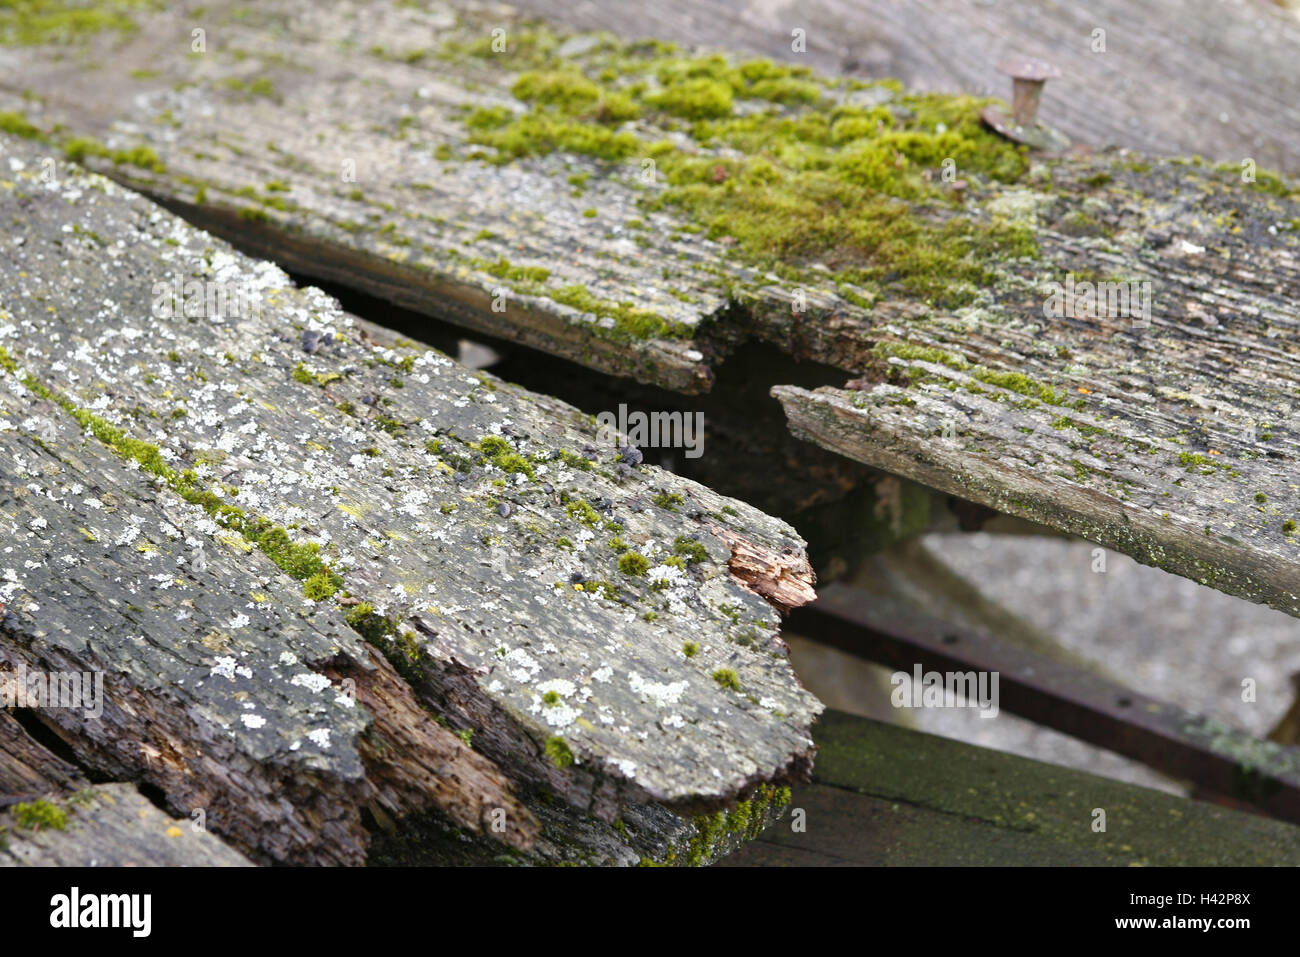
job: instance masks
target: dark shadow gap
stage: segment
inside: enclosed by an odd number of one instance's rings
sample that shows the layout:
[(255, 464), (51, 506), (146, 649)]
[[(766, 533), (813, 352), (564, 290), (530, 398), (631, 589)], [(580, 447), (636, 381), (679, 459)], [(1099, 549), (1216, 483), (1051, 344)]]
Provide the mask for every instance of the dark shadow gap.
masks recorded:
[(88, 765), (65, 740), (40, 719), (34, 710), (27, 708), (10, 709), (9, 713), (28, 735), (37, 743), (63, 761), (75, 767), (93, 784), (113, 783), (118, 779)]

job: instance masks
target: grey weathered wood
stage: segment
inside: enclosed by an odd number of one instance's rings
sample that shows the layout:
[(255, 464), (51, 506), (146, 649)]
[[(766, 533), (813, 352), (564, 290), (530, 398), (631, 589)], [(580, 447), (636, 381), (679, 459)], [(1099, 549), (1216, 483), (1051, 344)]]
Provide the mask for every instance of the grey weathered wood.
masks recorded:
[(37, 797), (50, 791), (78, 789), (88, 784), (76, 766), (60, 758), (34, 740), (7, 710), (0, 710), (0, 802), (15, 803), (25, 797)]
[(92, 786), (67, 796), (50, 796), (48, 803), (66, 814), (66, 824), (62, 829), (19, 824), (11, 808), (0, 808), (0, 866), (64, 866), (87, 867), (124, 866), (170, 866), (232, 867), (253, 866), (250, 861), (207, 831), (194, 826), (192, 820), (172, 818), (154, 806), (130, 784), (109, 784)]
[[(1300, 175), (1300, 80), (1292, 66), (1300, 53), (1300, 25), (1293, 13), (1272, 2), (1210, 3), (1181, 0), (1091, 0), (1087, 3), (1043, 3), (1036, 0), (784, 0), (774, 3), (763, 0), (677, 0), (637, 5), (557, 0), (516, 0), (514, 6), (572, 29), (607, 30), (627, 38), (651, 36), (687, 45), (715, 46), (813, 66), (826, 73), (898, 78), (912, 89), (1009, 97), (1009, 79), (995, 71), (996, 64), (1013, 55), (1045, 57), (1064, 74), (1046, 86), (1039, 115), (1087, 149), (1116, 145), (1161, 155), (1200, 155), (1235, 164), (1248, 157), (1263, 165)], [(792, 29), (805, 30), (806, 54), (792, 51)], [(1093, 51), (1093, 33), (1104, 30), (1105, 52)]]
[[(1300, 320), (1300, 244), (1288, 225), (1300, 210), (1292, 200), (1257, 197), (1216, 172), (1170, 164), (1149, 175), (1129, 172), (1119, 160), (1049, 166), (1053, 188), (1026, 191), (1019, 198), (1033, 207), (1044, 257), (1025, 269), (1009, 268), (991, 300), (957, 315), (884, 307), (864, 322), (859, 335), (884, 347), (852, 389), (775, 387), (796, 434), (870, 464), (1005, 512), (1065, 530), (1230, 593), (1300, 615), (1300, 497), (1294, 474), (1300, 439), (1294, 425), (1300, 364), (1295, 336)], [(1047, 317), (1048, 281), (1063, 281), (1071, 271), (1153, 282), (1151, 326), (1137, 328), (1128, 318)], [(1095, 208), (1109, 238), (1079, 239), (1066, 234), (1071, 213)], [(1101, 172), (1114, 181), (1089, 197), (1083, 183)], [(904, 357), (887, 355), (896, 344), (935, 350)]]
[[(596, 183), (584, 198), (572, 197), (566, 160), (502, 167), (436, 157), (439, 145), (467, 152), (462, 109), (510, 102), (508, 74), (494, 62), (467, 57), (453, 69), (395, 60), (403, 52), (482, 38), (501, 18), (488, 10), (462, 16), (441, 2), (424, 9), (398, 4), (369, 5), (360, 23), (356, 11), (294, 0), (260, 6), (256, 13), (227, 0), (205, 7), (201, 21), (172, 10), (139, 15), (140, 30), (129, 37), (95, 36), (90, 53), (18, 47), (5, 52), (40, 101), (13, 104), (45, 131), (65, 123), (67, 130), (116, 142), (122, 135), (157, 152), (166, 168), (162, 173), (85, 157), (91, 166), (176, 206), (192, 223), (238, 237), (242, 247), (309, 276), (341, 282), (403, 305), (618, 373), (693, 393), (708, 388), (711, 372), (690, 339), (623, 338), (613, 322), (542, 296), (516, 292), (474, 262), (507, 259), (514, 265), (548, 268), (547, 290), (579, 285), (604, 301), (625, 301), (689, 330), (725, 303), (725, 294), (707, 273), (709, 247), (690, 235), (671, 239), (666, 216), (650, 216), (650, 251), (626, 238), (608, 241), (609, 224), (634, 217), (636, 196), (621, 185)], [(273, 179), (289, 185), (280, 208), (238, 194), (244, 189), (260, 197)], [(658, 274), (665, 260), (687, 269), (690, 295)], [(196, 23), (210, 32), (208, 53), (190, 54), (190, 34)], [(242, 87), (257, 78), (271, 80), (275, 95), (251, 95)], [(606, 220), (595, 224), (582, 213), (593, 205), (606, 211)], [(504, 313), (490, 308), (498, 289), (510, 296)], [(100, 55), (112, 58), (93, 71), (85, 62)], [(293, 55), (285, 54), (285, 35), (292, 35)], [(134, 70), (157, 75), (132, 79)]]
[[(708, 387), (715, 366), (740, 340), (759, 339), (868, 383), (901, 363), (881, 360), (874, 350), (893, 341), (935, 347), (993, 374), (1022, 373), (1084, 407), (1076, 411), (981, 382), (970, 391), (972, 372), (940, 366), (912, 386), (817, 394), (778, 388), (799, 435), (845, 455), (993, 508), (1078, 534), (1235, 594), (1297, 612), (1296, 537), (1283, 532), (1297, 504), (1288, 476), (1297, 445), (1293, 434), (1296, 202), (1250, 189), (1232, 170), (1219, 171), (1111, 153), (1040, 163), (1017, 185), (974, 183), (960, 214), (1031, 223), (1043, 251), (1032, 258), (995, 264), (996, 280), (958, 315), (893, 289), (866, 310), (806, 274), (807, 313), (792, 315), (793, 287), (756, 270), (726, 244), (674, 230), (674, 217), (641, 209), (631, 172), (563, 155), (499, 165), (468, 161), (461, 107), (476, 105), (518, 107), (508, 90), (522, 63), (406, 56), (434, 48), (431, 39), (484, 39), (494, 23), (513, 23), (505, 13), (375, 4), (361, 23), (345, 9), (285, 1), (236, 15), (223, 3), (207, 7), (213, 41), (208, 54), (189, 54), (189, 19), (174, 13), (146, 17), (147, 28), (121, 42), (96, 37), (87, 54), (20, 49), (7, 54), (45, 101), (24, 106), (36, 126), (102, 134), (113, 148), (148, 145), (167, 167), (159, 173), (90, 156), (88, 161), (289, 266), (603, 369), (687, 391)], [(1110, 322), (1044, 319), (1044, 285), (1073, 272), (1153, 281), (1156, 321), (1140, 335)], [(692, 339), (620, 341), (599, 323), (547, 296), (568, 283), (584, 284), (605, 300), (629, 302), (691, 331)], [(502, 314), (487, 306), (500, 281), (471, 262), (498, 258), (554, 271), (541, 292), (513, 296)], [(274, 80), (274, 96), (255, 96), (229, 86), (264, 74)], [(581, 198), (569, 196), (568, 175), (596, 172)], [(624, 225), (645, 217), (644, 247), (627, 241)], [(349, 158), (357, 160), (359, 196), (338, 175)], [(264, 187), (275, 179), (289, 187), (280, 209)], [(110, 52), (111, 64), (87, 71), (84, 57)], [(1216, 453), (1228, 469), (1186, 465)], [(147, 64), (158, 76), (132, 79), (129, 70)], [(951, 419), (957, 439), (932, 440)], [(1169, 19), (1173, 6), (1160, 3), (1149, 17)], [(1117, 51), (1133, 41), (1111, 35)], [(1253, 426), (1259, 441), (1240, 439)]]
[[(338, 305), (315, 289), (296, 290), (277, 267), (252, 261), (106, 180), (60, 163), (54, 184), (41, 181), (38, 146), (6, 139), (0, 207), (16, 224), (5, 254), (0, 446), (5, 467), (0, 514), (20, 553), (2, 561), (3, 659), (30, 669), (104, 672), (107, 702), (101, 721), (64, 709), (38, 713), (89, 766), (155, 783), (176, 809), (207, 808), (210, 828), (258, 860), (358, 861), (364, 849), (361, 808), (383, 820), (428, 810), (526, 851), (538, 838), (538, 823), (514, 793), (543, 789), (605, 823), (629, 806), (658, 803), (680, 814), (719, 810), (758, 787), (802, 777), (810, 760), (809, 726), (820, 706), (794, 679), (778, 635), (779, 614), (744, 556), (764, 554), (798, 595), (810, 595), (801, 542), (785, 524), (648, 465), (618, 473), (615, 448), (598, 445), (592, 421), (564, 404), (508, 385), (412, 344), (396, 350), (369, 343)], [(315, 604), (254, 545), (84, 430), (69, 410), (86, 410), (159, 447), (177, 471), (196, 467), (200, 484), (303, 541), (318, 541), (351, 597)], [(179, 276), (248, 289), (251, 308), (195, 317), (156, 318), (153, 285)], [(688, 536), (705, 551), (674, 585), (619, 571), (615, 538), (661, 563)], [(381, 653), (343, 620), (363, 600), (398, 624)], [(486, 436), (504, 437), (533, 474), (496, 469), (475, 447)], [(506, 832), (491, 830), (494, 810), (505, 810)], [(712, 676), (732, 672), (738, 691)], [(451, 732), (472, 733), (472, 750)]]

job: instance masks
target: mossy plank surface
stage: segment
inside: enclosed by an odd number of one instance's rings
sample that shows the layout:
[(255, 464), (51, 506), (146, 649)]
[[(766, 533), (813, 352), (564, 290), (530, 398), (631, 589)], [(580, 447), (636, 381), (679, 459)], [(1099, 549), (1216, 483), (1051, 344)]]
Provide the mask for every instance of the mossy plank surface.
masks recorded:
[[(1293, 186), (1262, 168), (1246, 183), (1241, 170), (1119, 153), (1027, 159), (978, 126), (975, 99), (905, 96), (896, 85), (817, 78), (788, 67), (617, 42), (606, 36), (567, 38), (501, 14), (398, 3), (352, 8), (279, 0), (252, 9), (223, 2), (206, 6), (202, 25), (174, 12), (138, 12), (135, 33), (108, 30), (70, 45), (8, 49), (36, 98), (12, 98), (13, 127), (147, 192), (288, 266), (605, 370), (686, 392), (703, 390), (736, 345), (754, 339), (842, 370), (854, 389), (777, 389), (797, 435), (877, 468), (1100, 543), (1233, 594), (1300, 613), (1300, 489), (1295, 482), (1299, 213)], [(1151, 282), (1151, 325), (1142, 329), (1115, 315), (1046, 316), (1049, 284), (1077, 281)], [(208, 29), (206, 52), (190, 51), (194, 28)], [(967, 181), (965, 194), (954, 195), (946, 171)]]
[[(724, 42), (735, 51), (810, 66), (826, 73), (896, 77), (912, 89), (1008, 94), (1011, 81), (994, 68), (1007, 57), (1029, 54), (1047, 59), (1063, 73), (1044, 89), (1040, 115), (1077, 142), (1097, 147), (1111, 144), (1158, 154), (1195, 154), (1234, 164), (1249, 156), (1261, 165), (1300, 175), (1300, 79), (1288, 68), (1300, 46), (1300, 27), (1290, 10), (1280, 5), (1202, 5), (1173, 0), (1092, 0), (1087, 4), (1044, 4), (1035, 0), (999, 0), (994, 4), (955, 0), (823, 0), (814, 4), (752, 0), (674, 0), (635, 6), (618, 3), (573, 4), (567, 0), (516, 0), (513, 6), (574, 30), (607, 30), (629, 39), (651, 36), (683, 44)], [(802, 30), (803, 51), (794, 52), (795, 30)]]
[[(801, 541), (786, 524), (649, 465), (625, 466), (587, 417), (560, 402), (509, 385), (417, 345), (377, 346), (329, 296), (293, 286), (279, 268), (249, 259), (104, 178), (60, 162), (53, 181), (42, 180), (39, 146), (5, 138), (0, 208), (14, 223), (0, 295), (0, 516), (11, 542), (0, 561), (0, 656), (6, 670), (103, 671), (106, 698), (101, 720), (71, 709), (39, 712), (88, 766), (157, 785), (177, 812), (207, 807), (212, 830), (258, 861), (360, 861), (366, 845), (361, 808), (392, 819), (428, 811), (526, 853), (539, 839), (539, 823), (524, 804), (546, 791), (607, 831), (623, 810), (653, 803), (689, 815), (728, 807), (760, 786), (801, 778), (811, 760), (810, 724), (821, 707), (796, 681), (779, 637), (779, 612), (732, 572), (732, 540), (770, 556), (780, 575), (811, 584)], [(645, 555), (644, 574), (619, 572), (620, 553)], [(736, 674), (738, 689), (711, 677), (724, 668)]]
[[(1062, 866), (1294, 866), (1300, 862), (1300, 828), (1279, 821), (1188, 800), (1091, 775), (830, 710), (816, 728), (819, 758), (812, 786), (794, 789), (791, 807), (806, 811), (806, 831), (799, 833), (778, 825), (724, 861), (724, 865)], [(1096, 809), (1105, 810), (1105, 831), (1093, 830)]]

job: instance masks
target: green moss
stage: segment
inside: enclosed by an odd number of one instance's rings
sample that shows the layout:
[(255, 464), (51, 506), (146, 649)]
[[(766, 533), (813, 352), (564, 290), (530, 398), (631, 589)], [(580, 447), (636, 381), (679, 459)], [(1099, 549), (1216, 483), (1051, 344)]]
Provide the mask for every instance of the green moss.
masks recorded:
[(712, 673), (713, 680), (721, 687), (735, 691), (741, 691), (739, 680), (735, 671), (731, 669), (720, 669)]
[(158, 173), (165, 172), (165, 167), (158, 155), (153, 149), (140, 146), (127, 150), (111, 150), (97, 140), (87, 137), (74, 137), (64, 141), (63, 146), (65, 156), (72, 161), (82, 163), (89, 157), (109, 159), (116, 165), (132, 165)]
[(512, 87), (511, 93), (518, 99), (557, 107), (567, 112), (573, 112), (589, 106), (597, 101), (601, 94), (600, 88), (576, 70), (529, 72), (521, 74)]
[(1211, 458), (1200, 453), (1182, 451), (1178, 455), (1178, 461), (1188, 472), (1195, 471), (1205, 475), (1211, 474), (1222, 466)]
[(31, 830), (46, 829), (65, 830), (68, 822), (67, 812), (45, 800), (41, 799), (30, 803), (21, 803), (14, 805), (12, 811), (17, 827)]
[(0, 131), (33, 140), (43, 140), (44, 136), (40, 130), (29, 122), (23, 114), (11, 111), (2, 111), (0, 115)]
[(398, 420), (382, 414), (376, 416), (372, 421), (375, 426), (391, 435), (395, 436), (405, 429), (405, 424)]
[(530, 113), (517, 118), (499, 129), (470, 130), (469, 142), (490, 146), (497, 151), (496, 162), (503, 163), (523, 157), (547, 155), (558, 151), (590, 156), (609, 161), (622, 161), (638, 153), (642, 147), (641, 141), (630, 133), (547, 113)]
[(304, 595), (311, 600), (318, 601), (328, 600), (342, 588), (343, 582), (339, 576), (328, 570), (322, 570), (307, 579), (304, 585)]
[(575, 758), (567, 742), (559, 736), (551, 736), (545, 743), (544, 749), (546, 755), (556, 768), (563, 769), (573, 765)]
[(947, 366), (959, 370), (968, 368), (968, 362), (962, 357), (934, 347), (922, 346), (911, 343), (889, 342), (879, 342), (872, 349), (873, 355), (883, 359), (894, 357), (910, 361), (923, 361)]
[(228, 77), (221, 80), (221, 86), (239, 92), (252, 96), (271, 98), (277, 96), (277, 91), (273, 83), (269, 78), (262, 76), (249, 81), (236, 77)]
[(675, 512), (678, 506), (684, 505), (684, 499), (679, 493), (659, 493), (654, 496), (652, 500), (656, 505), (667, 510)]
[(635, 552), (626, 552), (618, 558), (618, 568), (621, 573), (632, 576), (643, 576), (649, 568), (649, 561), (645, 556)]
[(646, 98), (648, 103), (672, 115), (694, 120), (724, 117), (731, 115), (734, 105), (731, 87), (707, 78), (695, 78), (676, 84)]
[(141, 9), (157, 8), (159, 4), (153, 0), (97, 0), (93, 4), (74, 0), (6, 0), (0, 7), (0, 45), (13, 46), (56, 45), (79, 43), (96, 34), (111, 30), (123, 34), (134, 32), (138, 28), (130, 14)]
[(818, 83), (787, 77), (758, 80), (747, 92), (752, 97), (788, 105), (816, 102), (822, 95), (822, 90)]
[(1292, 519), (1288, 519), (1283, 522), (1283, 532), (1287, 535), (1294, 535), (1297, 530), (1297, 522)]
[(980, 381), (993, 385), (1054, 405), (1065, 405), (1068, 397), (1046, 384), (1038, 383), (1023, 373), (983, 369), (974, 370), (973, 376)]
[(579, 499), (566, 502), (565, 507), (570, 517), (591, 527), (597, 526), (600, 520), (599, 513), (586, 501)]
[(699, 651), (699, 646), (696, 642), (688, 641), (683, 644), (682, 651), (683, 655), (688, 658), (694, 657)]
[(320, 555), (320, 547), (315, 543), (296, 543), (291, 540), (287, 530), (261, 517), (251, 516), (201, 484), (193, 471), (179, 472), (167, 464), (157, 446), (131, 437), (118, 427), (87, 410), (79, 407), (69, 398), (50, 389), (34, 376), (21, 374), (16, 363), (6, 349), (0, 346), (0, 365), (20, 378), (29, 389), (41, 397), (57, 403), (86, 430), (119, 455), (135, 461), (142, 470), (161, 479), (175, 492), (188, 502), (202, 507), (222, 526), (239, 534), (262, 552), (291, 577), (304, 582), (323, 576), (313, 587), (317, 592), (336, 581), (335, 590), (341, 585)]
[(614, 303), (603, 300), (593, 295), (583, 286), (572, 285), (545, 291), (545, 295), (557, 302), (596, 316), (613, 318), (615, 322), (612, 338), (689, 338), (693, 331), (691, 327), (675, 324), (650, 311), (634, 307), (630, 302)]
[[(1300, 193), (1300, 188), (1289, 185), (1283, 177), (1274, 171), (1256, 167), (1253, 181), (1245, 184), (1251, 189), (1274, 196), (1286, 198)], [(1213, 169), (1230, 174), (1234, 186), (1241, 184), (1242, 166), (1237, 163), (1224, 163), (1215, 165)]]
[[(647, 45), (611, 46), (579, 59), (562, 59), (551, 45), (534, 51), (542, 68), (520, 75), (513, 91), (529, 109), (521, 114), (470, 114), (470, 140), (493, 149), (496, 162), (560, 151), (619, 161), (636, 157), (655, 160), (657, 176), (668, 188), (642, 197), (646, 209), (672, 208), (709, 236), (734, 238), (736, 250), (753, 265), (789, 276), (814, 262), (831, 266), (837, 278), (856, 284), (893, 284), (944, 307), (965, 304), (991, 279), (998, 260), (1036, 256), (1038, 247), (1027, 225), (928, 215), (911, 204), (950, 205), (952, 199), (937, 171), (950, 160), (962, 174), (1008, 183), (1018, 181), (1027, 170), (1024, 150), (984, 129), (978, 116), (986, 101), (960, 96), (894, 94), (897, 109), (847, 103), (833, 81), (819, 79), (806, 69), (757, 60), (734, 64), (720, 56), (688, 57)], [(661, 132), (686, 123), (694, 145), (664, 139)], [(644, 121), (636, 133), (614, 127), (636, 111)], [(617, 96), (627, 101), (622, 111), (598, 109)], [(766, 109), (737, 108), (739, 100), (765, 101)]]
[(693, 835), (684, 847), (672, 847), (666, 856), (665, 863), (674, 864), (683, 863), (690, 866), (701, 866), (709, 863), (745, 841), (756, 839), (770, 822), (778, 818), (792, 800), (790, 788), (761, 785), (749, 799), (738, 801), (734, 808), (708, 815), (702, 815), (693, 819)]
[(364, 638), (372, 643), (384, 640), (389, 636), (396, 633), (396, 622), (379, 615), (372, 604), (363, 602), (348, 610), (345, 616), (346, 623)]
[(550, 277), (550, 270), (543, 267), (512, 266), (507, 259), (502, 258), (496, 262), (483, 266), (484, 270), (495, 277), (521, 283), (543, 283)]

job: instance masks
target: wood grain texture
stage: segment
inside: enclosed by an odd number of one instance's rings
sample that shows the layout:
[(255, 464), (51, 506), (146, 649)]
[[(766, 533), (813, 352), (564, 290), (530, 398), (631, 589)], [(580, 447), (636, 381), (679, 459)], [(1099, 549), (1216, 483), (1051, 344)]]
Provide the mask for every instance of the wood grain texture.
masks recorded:
[[(79, 767), (59, 757), (35, 739), (8, 710), (0, 710), (0, 866), (249, 866), (251, 862), (205, 829), (202, 819), (173, 819), (152, 805), (136, 787), (127, 783), (92, 785)], [(0, 671), (0, 681), (12, 676)]]
[[(908, 315), (891, 321), (884, 308), (857, 333), (877, 351), (862, 363), (870, 372), (850, 390), (776, 388), (796, 433), (874, 465), (982, 504), (1076, 534), (1217, 588), (1300, 615), (1296, 408), (1300, 370), (1297, 336), (1300, 274), (1294, 202), (1243, 192), (1222, 174), (1177, 164), (1134, 174), (1116, 162), (1055, 165), (1051, 191), (1022, 195), (1027, 202), (1042, 200), (1035, 217), (1045, 256), (983, 306), (954, 315)], [(1152, 282), (1151, 325), (1088, 311), (1079, 300), (1060, 318), (1048, 315), (1045, 283), (1073, 275)], [(1083, 209), (1095, 210), (1106, 237), (1072, 237), (1068, 226)], [(1100, 174), (1111, 179), (1096, 190), (1085, 188)]]
[[(777, 635), (780, 613), (729, 573), (730, 548), (708, 528), (721, 526), (766, 549), (800, 557), (803, 544), (787, 525), (649, 465), (616, 471), (617, 449), (599, 446), (593, 421), (562, 403), (508, 385), (413, 344), (393, 349), (373, 344), (325, 294), (295, 288), (278, 268), (250, 260), (101, 177), (61, 164), (53, 184), (40, 179), (39, 148), (8, 140), (0, 206), (21, 227), (5, 246), (0, 516), (19, 552), (0, 562), (1, 654), (9, 669), (103, 673), (107, 693), (102, 718), (63, 708), (38, 712), (88, 766), (155, 784), (176, 809), (209, 808), (212, 829), (259, 861), (358, 862), (364, 853), (361, 808), (393, 818), (429, 810), (526, 852), (539, 835), (535, 818), (516, 795), (543, 787), (606, 828), (627, 806), (656, 803), (680, 813), (722, 809), (765, 784), (803, 777), (812, 754), (808, 728), (820, 706), (796, 681)], [(319, 553), (343, 579), (342, 603), (310, 599), (249, 528), (260, 523)], [(156, 286), (179, 278), (248, 294), (237, 308), (159, 312)], [(614, 540), (643, 556), (642, 574), (622, 571)], [(692, 542), (690, 566), (673, 555), (677, 542)], [(719, 669), (735, 674), (734, 687), (711, 677)], [(509, 826), (489, 827), (497, 810)]]
[[(1193, 0), (1094, 0), (1088, 4), (1026, 0), (731, 0), (705, 4), (687, 0), (641, 5), (587, 1), (515, 0), (520, 9), (574, 29), (607, 30), (628, 38), (652, 36), (693, 46), (730, 49), (813, 66), (826, 73), (898, 78), (912, 89), (1010, 97), (1009, 79), (995, 71), (996, 64), (1013, 55), (1039, 56), (1059, 67), (1064, 75), (1046, 85), (1039, 116), (1086, 148), (1115, 145), (1160, 155), (1199, 155), (1229, 163), (1252, 157), (1258, 164), (1300, 175), (1300, 80), (1292, 66), (1300, 54), (1300, 21), (1268, 0), (1216, 3)], [(806, 54), (791, 50), (791, 30), (806, 31)], [(1105, 30), (1105, 52), (1092, 52), (1093, 31)]]
[[(768, 273), (679, 215), (646, 210), (630, 170), (560, 153), (498, 165), (473, 158), (462, 119), (466, 106), (522, 107), (509, 91), (524, 63), (438, 56), (429, 37), (484, 40), (495, 23), (516, 23), (499, 9), (374, 4), (365, 12), (279, 0), (252, 13), (214, 4), (206, 14), (223, 38), (207, 55), (189, 54), (187, 16), (161, 13), (139, 34), (112, 47), (113, 64), (94, 71), (68, 51), (9, 51), (45, 101), (29, 110), (36, 125), (103, 134), (112, 148), (150, 147), (166, 166), (152, 171), (90, 154), (86, 161), (285, 264), (598, 368), (686, 392), (708, 388), (716, 365), (741, 344), (757, 340), (841, 370), (868, 389), (807, 398), (801, 390), (779, 390), (799, 435), (848, 456), (991, 507), (1091, 539), (1240, 596), (1297, 612), (1294, 459), (1296, 247), (1300, 209), (1283, 184), (1273, 193), (1242, 180), (1234, 163), (1221, 170), (1115, 152), (1038, 161), (1015, 185), (973, 181), (959, 205), (914, 209), (923, 219), (1025, 224), (1038, 242), (1037, 253), (991, 263), (992, 277), (978, 288), (951, 281), (972, 303), (956, 311), (892, 287), (857, 296), (827, 280), (837, 249), (815, 251), (798, 279)], [(1152, 283), (1156, 316), (1141, 336), (1109, 320), (1045, 317), (1046, 285), (1071, 277)], [(584, 283), (603, 299), (653, 311), (691, 338), (620, 337), (615, 320), (581, 313), (556, 299), (568, 283)], [(496, 257), (553, 272), (532, 294), (510, 297), (504, 313), (490, 308), (501, 281), (488, 270)], [(878, 356), (899, 345), (940, 350), (953, 366)], [(795, 404), (879, 405), (881, 414), (816, 416)], [(1241, 10), (1224, 6), (1212, 32), (1241, 47)], [(1178, 16), (1177, 4), (1144, 5), (1152, 24)], [(969, 7), (973, 17), (1010, 15), (1023, 6)], [(944, 448), (928, 440), (949, 421), (959, 437)], [(361, 171), (355, 187), (338, 176), (348, 159)], [(249, 95), (255, 76), (272, 80), (271, 95)], [(573, 175), (590, 176), (583, 197), (571, 196)], [(640, 245), (628, 239), (631, 222), (646, 225)], [(1111, 41), (1121, 51), (1146, 25)], [(1292, 34), (1270, 26), (1282, 48)], [(158, 76), (130, 75), (144, 63)]]
[(66, 813), (66, 824), (60, 828), (19, 824), (12, 810), (0, 809), (0, 867), (139, 867), (251, 867), (253, 863), (187, 818), (175, 819), (158, 809), (129, 784), (94, 785), (67, 797), (51, 797), (50, 804)]

